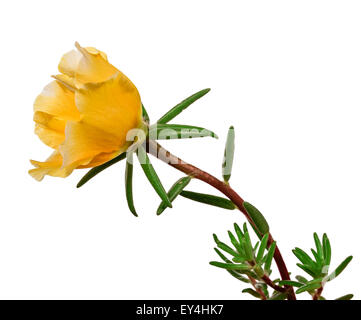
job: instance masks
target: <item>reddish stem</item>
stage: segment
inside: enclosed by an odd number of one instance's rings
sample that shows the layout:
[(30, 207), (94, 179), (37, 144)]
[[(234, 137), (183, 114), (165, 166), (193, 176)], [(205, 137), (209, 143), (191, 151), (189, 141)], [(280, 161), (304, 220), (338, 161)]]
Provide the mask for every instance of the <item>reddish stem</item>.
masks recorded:
[[(249, 215), (243, 205), (244, 201), (229, 185), (206, 172), (190, 164), (185, 162), (168, 151), (166, 150), (156, 142), (152, 140), (148, 140), (147, 151), (148, 152), (157, 158), (186, 174), (202, 181), (212, 186), (221, 192), (231, 200), (245, 216), (249, 222), (255, 227), (254, 223)], [(274, 258), (280, 273), (282, 280), (290, 280), (289, 273), (282, 256), (277, 246), (276, 246)], [(297, 300), (296, 299), (293, 287), (287, 286), (288, 294), (288, 299), (291, 300)], [(270, 245), (274, 241), (270, 233), (268, 244)]]
[(319, 299), (321, 296), (323, 289), (323, 284), (316, 292), (313, 296), (313, 300), (319, 300)]

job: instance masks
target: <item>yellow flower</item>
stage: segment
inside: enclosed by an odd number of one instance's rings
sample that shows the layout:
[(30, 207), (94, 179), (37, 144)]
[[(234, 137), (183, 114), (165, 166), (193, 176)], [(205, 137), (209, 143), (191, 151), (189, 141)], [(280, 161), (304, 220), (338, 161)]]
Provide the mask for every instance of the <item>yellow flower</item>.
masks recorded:
[(46, 175), (61, 177), (67, 177), (75, 168), (88, 168), (97, 166), (110, 160), (126, 150), (130, 144), (125, 137), (130, 129), (142, 127), (142, 110), (140, 97), (137, 89), (131, 81), (121, 72), (108, 62), (107, 57), (104, 53), (94, 48), (83, 48), (76, 42), (78, 51), (74, 50), (67, 53), (63, 56), (58, 67), (61, 74), (54, 76), (55, 80), (46, 86), (43, 91), (35, 100), (34, 107), (35, 132), (44, 143), (55, 150), (45, 162), (30, 160), (36, 168), (29, 171), (30, 175), (40, 181)]

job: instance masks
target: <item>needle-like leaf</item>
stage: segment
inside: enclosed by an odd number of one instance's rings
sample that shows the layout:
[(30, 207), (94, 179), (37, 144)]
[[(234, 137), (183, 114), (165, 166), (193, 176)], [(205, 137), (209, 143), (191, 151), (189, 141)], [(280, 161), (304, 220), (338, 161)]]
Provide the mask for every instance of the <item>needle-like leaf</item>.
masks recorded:
[(244, 223), (243, 228), (244, 232), (243, 245), (245, 254), (248, 261), (252, 261), (254, 258), (252, 243), (250, 237), (246, 224), (247, 223)]
[(352, 294), (349, 294), (342, 296), (334, 300), (350, 300), (352, 299), (354, 295)]
[(206, 204), (230, 210), (234, 210), (236, 207), (230, 200), (220, 197), (212, 195), (183, 190), (180, 194), (182, 196), (189, 199)]
[(317, 282), (315, 283), (307, 284), (299, 288), (296, 292), (297, 294), (307, 291), (311, 291), (316, 290), (321, 287), (321, 282)]
[(307, 273), (313, 277), (316, 277), (317, 275), (310, 267), (299, 263), (296, 264), (296, 265)]
[(239, 243), (242, 243), (242, 238), (243, 240), (244, 235), (237, 223), (234, 223), (234, 228), (238, 238)]
[[(250, 280), (244, 277), (240, 274), (235, 271), (231, 270), (227, 270), (232, 276), (241, 281), (246, 283), (250, 283)], [(232, 264), (231, 263), (233, 262), (230, 260), (225, 256), (221, 253), (221, 251), (216, 248), (214, 248), (214, 249), (219, 256), (224, 262)]]
[(189, 106), (209, 92), (211, 90), (208, 88), (200, 91), (190, 96), (178, 104), (161, 117), (157, 122), (158, 123), (167, 123), (183, 111)]
[(239, 253), (232, 249), (231, 247), (224, 243), (220, 241), (216, 235), (214, 233), (213, 236), (214, 240), (217, 245), (217, 247), (226, 252), (235, 257), (239, 257)]
[(112, 165), (126, 158), (126, 152), (124, 152), (111, 160), (103, 164), (93, 168), (88, 171), (77, 184), (77, 188), (81, 187), (82, 186), (96, 175)]
[(270, 246), (267, 254), (267, 258), (266, 259), (264, 268), (267, 273), (270, 274), (271, 269), (271, 265), (275, 250), (276, 246), (276, 242), (274, 240)]
[(224, 153), (224, 157), (222, 165), (222, 172), (223, 178), (225, 182), (228, 182), (231, 176), (231, 174), (233, 163), (234, 156), (235, 142), (235, 135), (234, 128), (235, 127), (231, 126), (228, 131), (227, 139)]
[(320, 259), (321, 260), (323, 261), (324, 259), (323, 254), (323, 250), (321, 242), (317, 234), (318, 233), (314, 233), (313, 235), (317, 251), (317, 253)]
[(231, 242), (236, 249), (241, 255), (244, 254), (243, 249), (240, 244), (232, 233), (233, 232), (228, 231), (229, 239), (230, 237)]
[(259, 263), (262, 259), (264, 255), (265, 250), (267, 247), (268, 240), (269, 236), (269, 233), (266, 233), (263, 237), (261, 241), (261, 242), (256, 258), (257, 263)]
[(295, 277), (300, 283), (305, 284), (309, 281), (306, 279), (306, 278), (300, 275), (298, 275)]
[[(170, 189), (167, 194), (170, 201), (173, 202), (175, 199), (181, 192), (189, 183), (191, 181), (191, 177), (189, 176), (185, 176), (187, 177), (183, 177), (176, 181)], [(160, 215), (167, 207), (167, 203), (164, 201), (162, 201), (159, 206), (157, 210), (157, 215)]]
[(342, 272), (347, 266), (351, 261), (353, 257), (352, 256), (348, 256), (335, 270), (335, 271), (328, 275), (325, 279), (326, 281), (330, 281), (332, 280), (341, 274)]
[(304, 286), (304, 284), (296, 281), (285, 280), (281, 280), (280, 282), (279, 280), (279, 285), (284, 286), (284, 285), (289, 286), (290, 286), (299, 287), (297, 288)]
[(137, 150), (137, 154), (142, 168), (147, 178), (160, 198), (165, 202), (168, 207), (172, 207), (171, 201), (169, 199), (167, 193), (164, 188), (157, 174), (152, 165), (146, 152), (144, 148), (140, 145)]
[(242, 292), (243, 293), (247, 293), (251, 295), (256, 298), (259, 298), (260, 300), (261, 296), (257, 291), (256, 291), (250, 288), (245, 288), (247, 289), (243, 289)]
[(126, 197), (129, 210), (133, 213), (133, 215), (137, 217), (138, 216), (135, 209), (134, 205), (133, 196), (133, 188), (132, 184), (133, 172), (133, 165), (132, 161), (133, 159), (133, 155), (129, 153), (128, 157), (129, 157), (126, 162), (125, 175), (126, 196)]
[(144, 121), (148, 124), (150, 123), (150, 119), (148, 114), (143, 104), (142, 105), (142, 116)]
[(217, 267), (226, 269), (231, 270), (236, 270), (240, 272), (249, 271), (251, 270), (251, 267), (245, 264), (235, 264), (223, 263), (215, 261), (211, 261), (210, 264)]
[(296, 248), (293, 250), (292, 251), (297, 258), (304, 264), (309, 266), (313, 269), (317, 269), (317, 265), (306, 252), (299, 248)]
[(152, 125), (149, 129), (149, 137), (153, 140), (160, 140), (179, 139), (183, 139), (203, 137), (212, 137), (218, 139), (218, 136), (212, 131), (201, 127), (189, 125), (175, 124), (157, 124)]
[(266, 220), (259, 210), (251, 204), (247, 202), (244, 202), (243, 205), (249, 215), (258, 229), (262, 234), (269, 232), (269, 226)]
[(326, 233), (323, 236), (322, 242), (323, 244), (323, 253), (325, 261), (325, 265), (328, 266), (330, 265), (331, 261), (331, 247), (329, 239)]

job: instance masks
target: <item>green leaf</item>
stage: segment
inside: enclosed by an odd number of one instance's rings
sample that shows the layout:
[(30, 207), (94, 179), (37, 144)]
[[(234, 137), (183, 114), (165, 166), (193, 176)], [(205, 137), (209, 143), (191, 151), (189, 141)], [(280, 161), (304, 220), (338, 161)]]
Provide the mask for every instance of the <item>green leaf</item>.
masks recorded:
[[(181, 192), (189, 183), (191, 181), (191, 177), (189, 176), (185, 176), (187, 177), (183, 177), (176, 181), (170, 189), (167, 194), (170, 201), (173, 202), (175, 199)], [(157, 215), (160, 215), (167, 207), (167, 203), (164, 201), (162, 201), (159, 206), (157, 210)]]
[(200, 91), (190, 96), (178, 104), (161, 117), (156, 123), (160, 123), (164, 124), (168, 122), (174, 118), (183, 111), (189, 106), (209, 92), (211, 90), (208, 88)]
[(257, 241), (253, 248), (253, 251), (256, 252), (260, 243), (261, 242)]
[(353, 257), (351, 256), (349, 256), (336, 268), (334, 272), (327, 276), (325, 280), (327, 281), (331, 281), (332, 280), (341, 274), (342, 272), (347, 266), (351, 261)]
[(88, 171), (78, 183), (77, 186), (77, 188), (79, 188), (99, 173), (101, 172), (112, 165), (126, 158), (126, 152), (124, 152), (111, 160), (103, 164), (93, 168)]
[(313, 269), (306, 265), (305, 265), (298, 263), (296, 265), (307, 273), (313, 277), (316, 277), (317, 275), (313, 270)]
[(316, 260), (316, 263), (319, 268), (322, 269), (324, 262), (318, 254), (314, 249), (311, 249), (311, 251)]
[[(232, 276), (241, 281), (245, 283), (250, 283), (250, 280), (244, 277), (240, 274), (235, 271), (231, 270), (227, 270)], [(214, 248), (214, 249), (219, 256), (224, 262), (232, 264), (231, 263), (233, 262), (226, 257), (226, 256), (221, 253), (221, 251), (216, 248)]]
[(352, 299), (354, 295), (352, 294), (349, 294), (342, 296), (334, 300), (350, 300)]
[(212, 195), (183, 190), (180, 194), (182, 196), (189, 199), (206, 204), (230, 210), (234, 210), (236, 207), (230, 200), (220, 197)]
[(305, 284), (309, 281), (306, 279), (306, 278), (300, 275), (298, 275), (295, 277), (300, 283)]
[(314, 233), (313, 235), (317, 251), (317, 253), (319, 257), (323, 262), (324, 259), (323, 254), (323, 250), (321, 242), (317, 234), (318, 233)]
[(233, 232), (228, 231), (229, 239), (230, 237), (231, 242), (238, 252), (242, 255), (244, 254), (243, 250), (240, 244), (232, 233)]
[(234, 228), (238, 238), (239, 243), (242, 243), (242, 239), (244, 238), (244, 235), (237, 223), (234, 223)]
[(321, 282), (317, 282), (315, 283), (307, 284), (303, 286), (296, 291), (297, 294), (299, 294), (306, 291), (311, 291), (316, 290), (322, 286)]
[(246, 224), (245, 222), (243, 226), (244, 232), (243, 245), (246, 257), (246, 258), (248, 261), (252, 261), (254, 258), (252, 243), (250, 237)]
[(175, 124), (155, 124), (149, 127), (149, 137), (153, 140), (161, 140), (180, 139), (184, 139), (202, 137), (207, 137), (209, 136), (218, 139), (218, 136), (213, 132), (207, 129), (201, 127), (189, 125)]
[(280, 282), (279, 280), (279, 285), (284, 286), (302, 287), (305, 284), (295, 281), (285, 280), (281, 280)]
[(133, 189), (132, 185), (133, 169), (133, 164), (132, 162), (133, 158), (132, 154), (128, 154), (129, 159), (126, 161), (125, 176), (126, 196), (128, 207), (132, 214), (137, 217), (138, 216), (135, 209), (133, 199)]
[(277, 292), (279, 293), (276, 293), (269, 298), (269, 300), (285, 300), (287, 297), (287, 293), (281, 292)]
[(267, 247), (268, 240), (269, 236), (269, 233), (266, 233), (263, 237), (261, 241), (261, 242), (256, 258), (257, 263), (259, 263), (262, 259), (264, 255), (265, 250)]
[(261, 299), (261, 295), (256, 291), (251, 288), (247, 288), (243, 290), (242, 289), (242, 293), (247, 293), (253, 296), (253, 297)]
[(296, 247), (293, 251), (292, 249), (292, 251), (297, 258), (305, 265), (307, 265), (311, 267), (313, 269), (317, 269), (317, 265), (306, 252), (301, 249)]
[(268, 233), (269, 231), (269, 226), (266, 220), (259, 210), (251, 204), (247, 202), (244, 202), (243, 205), (247, 212), (251, 218), (255, 225), (262, 234)]
[(148, 114), (143, 104), (142, 105), (142, 116), (144, 121), (148, 124), (150, 123), (150, 119)]
[(221, 268), (223, 268), (229, 270), (236, 270), (240, 272), (248, 271), (251, 270), (251, 267), (245, 264), (234, 264), (224, 263), (213, 261), (211, 261), (210, 264), (211, 265)]
[(223, 178), (225, 182), (228, 182), (231, 176), (232, 169), (234, 157), (235, 141), (235, 135), (234, 128), (235, 127), (231, 126), (228, 131), (227, 139), (225, 148), (224, 153), (224, 157), (222, 165), (222, 172)]
[(216, 248), (213, 249), (216, 251), (216, 252), (225, 263), (229, 263), (230, 264), (233, 262), (227, 258), (221, 251)]
[(244, 252), (241, 256), (241, 253), (239, 256), (235, 257), (232, 258), (232, 261), (236, 263), (243, 263), (247, 261), (247, 260), (244, 255)]
[(171, 208), (173, 206), (172, 205), (164, 188), (157, 174), (152, 165), (146, 152), (144, 148), (140, 145), (137, 150), (137, 153), (139, 161), (144, 172), (147, 178), (161, 199), (165, 202), (167, 206)]
[(267, 255), (267, 257), (265, 261), (265, 265), (264, 267), (265, 271), (269, 274), (271, 270), (271, 265), (275, 250), (276, 246), (276, 242), (274, 241), (273, 241), (269, 248)]
[(323, 236), (322, 242), (323, 244), (323, 253), (325, 261), (325, 265), (328, 266), (330, 266), (331, 260), (331, 247), (330, 242), (326, 233)]
[(235, 257), (238, 257), (239, 255), (239, 253), (233, 250), (231, 247), (224, 243), (219, 240), (215, 234), (213, 234), (213, 236), (214, 240), (218, 247), (219, 248), (224, 251)]

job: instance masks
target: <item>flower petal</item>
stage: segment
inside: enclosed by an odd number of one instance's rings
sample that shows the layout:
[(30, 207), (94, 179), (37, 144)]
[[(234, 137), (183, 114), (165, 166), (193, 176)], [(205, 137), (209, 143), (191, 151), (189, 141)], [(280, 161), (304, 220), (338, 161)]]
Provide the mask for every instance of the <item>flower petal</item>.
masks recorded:
[(75, 77), (76, 73), (80, 61), (83, 56), (82, 55), (79, 51), (73, 50), (63, 55), (60, 62), (58, 66), (59, 71), (62, 73), (67, 75), (71, 77)]
[(35, 129), (35, 135), (36, 133), (43, 143), (52, 148), (55, 149), (63, 142), (65, 138), (65, 134), (51, 129), (44, 126), (40, 124), (36, 124)]
[(29, 174), (34, 178), (39, 181), (43, 179), (45, 175), (50, 175), (56, 177), (66, 177), (73, 171), (66, 168), (62, 168), (62, 162), (63, 162), (61, 154), (57, 151), (54, 151), (50, 157), (44, 162), (42, 162), (31, 160), (31, 163), (37, 168), (29, 170)]
[(45, 87), (40, 95), (39, 94), (34, 103), (34, 112), (39, 111), (44, 112), (57, 117), (63, 120), (80, 120), (80, 114), (78, 110), (75, 105), (75, 97), (73, 92), (57, 81), (53, 81)]
[(34, 103), (34, 120), (36, 123), (35, 132), (45, 144), (55, 149), (64, 141), (65, 135), (64, 136), (66, 121), (69, 120), (80, 120), (80, 114), (75, 105), (75, 98), (74, 93), (58, 82), (57, 81), (53, 81), (45, 87), (41, 94), (36, 99)]
[(85, 85), (75, 93), (75, 100), (78, 108), (82, 115), (82, 121), (90, 126), (95, 127), (112, 136), (117, 137), (119, 147), (126, 143), (126, 136), (129, 130), (140, 127), (142, 122), (141, 119), (141, 102), (139, 94), (133, 83), (126, 77), (122, 73), (118, 73), (116, 76), (105, 82), (98, 84), (89, 83)]
[(94, 48), (85, 48), (81, 47), (77, 42), (76, 46), (82, 56), (78, 64), (74, 74), (75, 79), (79, 82), (83, 83), (87, 83), (91, 82), (96, 83), (103, 82), (114, 76), (119, 71), (112, 65), (108, 61), (106, 55), (102, 52)]
[(65, 135), (65, 141), (59, 146), (59, 150), (63, 158), (63, 167), (76, 167), (89, 164), (93, 158), (102, 153), (109, 153), (117, 151), (123, 151), (123, 147), (116, 136), (111, 135), (99, 128), (97, 128), (83, 122), (75, 122), (69, 121), (66, 126)]

